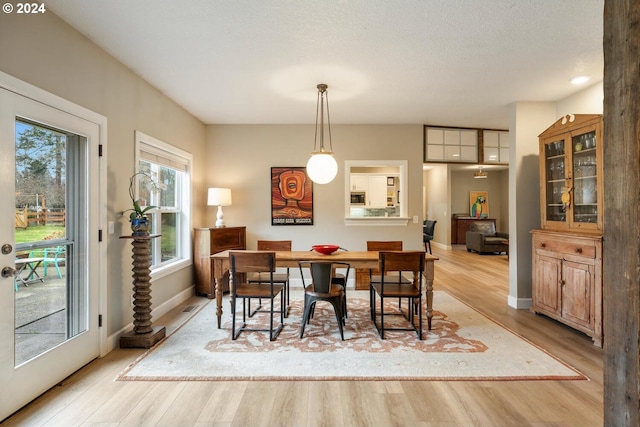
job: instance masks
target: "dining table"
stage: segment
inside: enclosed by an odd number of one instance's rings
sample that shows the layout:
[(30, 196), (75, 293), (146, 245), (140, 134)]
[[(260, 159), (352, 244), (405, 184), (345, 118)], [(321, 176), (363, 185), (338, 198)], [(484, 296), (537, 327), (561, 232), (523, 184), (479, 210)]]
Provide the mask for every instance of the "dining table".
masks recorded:
[[(330, 261), (349, 263), (351, 268), (374, 269), (379, 267), (379, 251), (338, 251), (328, 255), (322, 254), (315, 251), (269, 251), (275, 253), (275, 259), (276, 267), (298, 268), (300, 261)], [(237, 250), (227, 250), (211, 255), (213, 267), (213, 277), (215, 281), (215, 295), (217, 308), (216, 312), (218, 330), (221, 326), (223, 291), (223, 279), (230, 269), (229, 252), (241, 252)], [(439, 258), (425, 252), (425, 262), (423, 276), (425, 287), (426, 314), (429, 327), (433, 316), (432, 310), (433, 298), (434, 262)], [(229, 274), (229, 287), (234, 286), (231, 276)]]

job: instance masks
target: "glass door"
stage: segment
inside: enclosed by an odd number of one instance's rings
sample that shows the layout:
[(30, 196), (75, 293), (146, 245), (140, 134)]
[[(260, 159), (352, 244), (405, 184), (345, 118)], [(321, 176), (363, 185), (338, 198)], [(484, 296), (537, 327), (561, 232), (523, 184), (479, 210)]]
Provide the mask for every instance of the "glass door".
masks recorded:
[(99, 288), (96, 215), (99, 190), (97, 144), (99, 140), (99, 126), (74, 115), (0, 88), (0, 184), (11, 201), (0, 205), (0, 257), (2, 273), (0, 280), (0, 402), (0, 421), (101, 354), (98, 324)]
[(545, 143), (545, 174), (544, 178), (545, 182), (545, 199), (546, 221), (559, 222), (566, 222), (567, 219), (565, 206), (562, 201), (562, 194), (566, 191), (565, 159), (566, 161), (565, 150), (565, 142), (563, 138)]
[(572, 222), (577, 225), (586, 224), (596, 224), (598, 221), (598, 196), (597, 192), (598, 184), (598, 158), (596, 154), (596, 130), (572, 136), (573, 180), (574, 184), (573, 195), (573, 199)]

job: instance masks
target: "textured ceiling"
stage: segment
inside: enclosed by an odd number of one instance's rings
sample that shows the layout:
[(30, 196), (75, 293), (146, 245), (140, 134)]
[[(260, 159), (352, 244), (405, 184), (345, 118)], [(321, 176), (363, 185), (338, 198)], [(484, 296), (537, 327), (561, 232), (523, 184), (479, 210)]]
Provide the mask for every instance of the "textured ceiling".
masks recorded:
[(45, 6), (207, 124), (251, 123), (255, 124), (314, 123), (317, 83), (327, 83), (332, 124), (423, 124), (466, 127), (509, 128), (508, 105), (517, 101), (556, 101), (584, 88), (571, 85), (569, 79), (582, 73), (591, 76), (590, 85), (603, 80), (603, 0), (284, 0), (48, 0)]

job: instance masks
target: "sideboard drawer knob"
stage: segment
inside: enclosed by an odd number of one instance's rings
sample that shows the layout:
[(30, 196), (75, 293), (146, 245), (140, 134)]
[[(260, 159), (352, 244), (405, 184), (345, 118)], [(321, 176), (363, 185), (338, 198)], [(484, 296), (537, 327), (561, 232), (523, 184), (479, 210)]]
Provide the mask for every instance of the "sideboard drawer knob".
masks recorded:
[(576, 248), (575, 252), (578, 253), (582, 253), (582, 248)]

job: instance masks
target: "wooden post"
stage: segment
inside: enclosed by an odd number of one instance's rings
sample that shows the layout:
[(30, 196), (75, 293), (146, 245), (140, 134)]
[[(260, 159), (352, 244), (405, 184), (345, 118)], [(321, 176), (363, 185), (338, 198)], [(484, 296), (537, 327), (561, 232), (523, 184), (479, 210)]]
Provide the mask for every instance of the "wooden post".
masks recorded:
[(604, 297), (604, 425), (622, 427), (638, 426), (640, 407), (640, 359), (639, 355), (640, 323), (640, 275), (638, 269), (640, 265), (640, 191), (640, 70), (638, 66), (640, 55), (640, 3), (636, 0), (605, 0), (604, 16), (604, 235), (603, 293)]
[(165, 326), (153, 326), (151, 320), (151, 283), (150, 279), (151, 247), (150, 248), (151, 239), (159, 237), (159, 235), (150, 235), (123, 236), (120, 238), (132, 239), (133, 251), (133, 269), (134, 313), (133, 330), (120, 337), (120, 348), (150, 348), (160, 340), (166, 336)]

